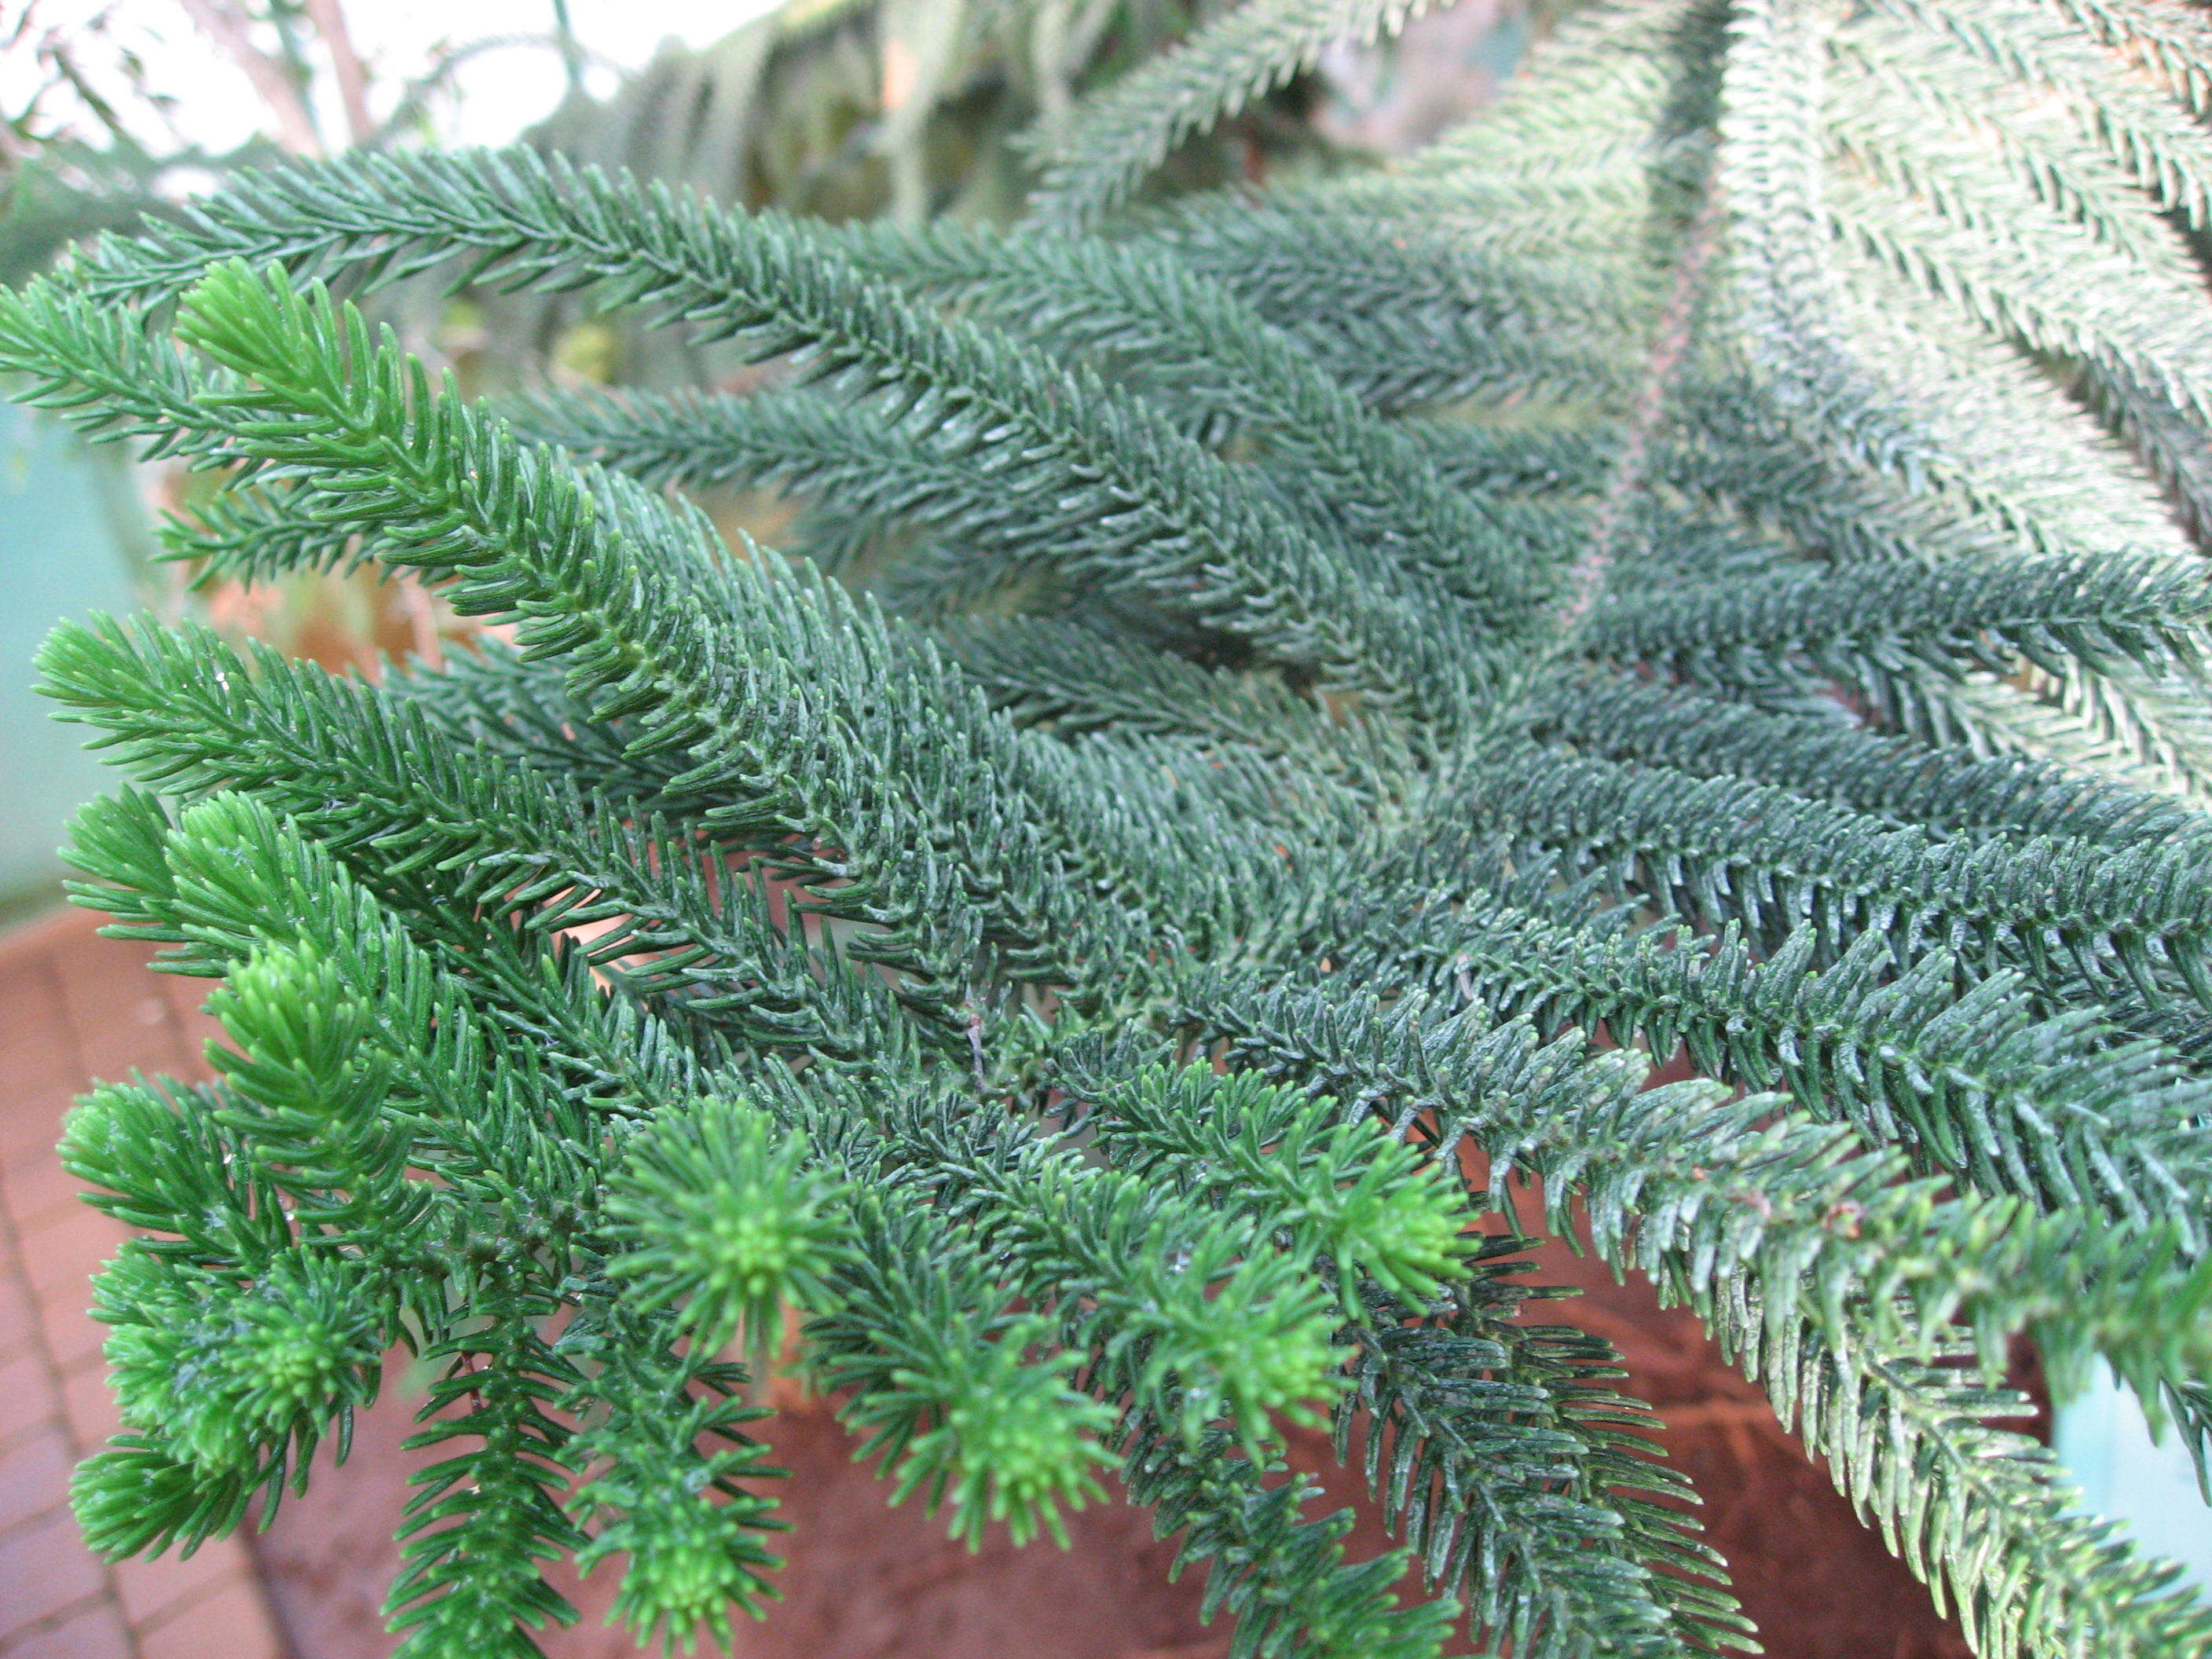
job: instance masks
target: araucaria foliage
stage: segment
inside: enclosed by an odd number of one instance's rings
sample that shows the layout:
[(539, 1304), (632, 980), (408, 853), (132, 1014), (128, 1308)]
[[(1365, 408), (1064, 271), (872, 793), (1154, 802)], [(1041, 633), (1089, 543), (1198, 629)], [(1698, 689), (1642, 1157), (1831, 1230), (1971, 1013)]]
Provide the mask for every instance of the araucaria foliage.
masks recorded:
[[(1749, 1636), (1601, 1342), (1522, 1319), (1526, 1239), (1585, 1211), (1596, 1249), (1698, 1310), (1989, 1656), (2212, 1654), (2212, 1613), (2064, 1494), (1996, 1382), (2008, 1337), (2030, 1333), (2063, 1386), (2102, 1356), (2199, 1448), (2212, 1436), (2211, 594), (2194, 540), (2212, 526), (2212, 21), (2173, 0), (1602, 0), (1572, 15), (1495, 109), (1406, 163), (1219, 196), (1145, 197), (1150, 166), (1341, 34), (1395, 25), (1404, 0), (1257, 0), (1079, 109), (1042, 151), (1032, 216), (1011, 233), (838, 227), (723, 210), (520, 153), (368, 157), (255, 177), (4, 300), (0, 362), (86, 431), (221, 470), (228, 488), (173, 547), (234, 577), (364, 560), (415, 573), (488, 627), (481, 652), (363, 681), (139, 621), (64, 627), (44, 653), (46, 688), (141, 783), (81, 817), (78, 896), (217, 988), (216, 1081), (105, 1086), (68, 1123), (68, 1164), (145, 1237), (99, 1285), (127, 1431), (80, 1472), (79, 1511), (103, 1550), (191, 1547), (277, 1495), (369, 1401), (396, 1344), (440, 1362), (392, 1614), (410, 1659), (518, 1655), (572, 1610), (539, 1577), (548, 1558), (620, 1559), (622, 1617), (684, 1647), (774, 1595), (772, 1442), (747, 1383), (779, 1362), (829, 1388), (897, 1492), (1027, 1538), (1118, 1480), (1178, 1536), (1244, 1656), (1430, 1656), (1459, 1619), (1516, 1659), (1717, 1652)], [(756, 394), (465, 400), (325, 289), (438, 269), (477, 282), (598, 292), (786, 368)], [(1279, 1450), (1296, 1421), (1325, 1422), (1401, 1531), (1404, 1554), (1355, 1561)], [(727, 544), (678, 489), (736, 484), (800, 502), (783, 551)], [(1699, 1077), (1644, 1086), (1679, 1051)]]

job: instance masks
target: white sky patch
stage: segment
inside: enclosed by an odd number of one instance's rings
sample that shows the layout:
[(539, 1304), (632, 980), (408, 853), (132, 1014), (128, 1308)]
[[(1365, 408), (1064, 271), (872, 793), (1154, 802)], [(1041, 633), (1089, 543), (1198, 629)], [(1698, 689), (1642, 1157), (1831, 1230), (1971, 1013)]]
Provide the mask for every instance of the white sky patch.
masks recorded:
[[(553, 110), (564, 91), (567, 73), (555, 41), (554, 0), (349, 0), (344, 18), (370, 78), (369, 107), (379, 119), (390, 116), (410, 84), (429, 73), (448, 52), (471, 48), (445, 90), (429, 104), (430, 131), (445, 144), (502, 143)], [(0, 0), (0, 38), (10, 33), (28, 3), (33, 38), (52, 37), (70, 46), (97, 90), (116, 106), (140, 141), (158, 153), (173, 149), (177, 138), (218, 155), (274, 126), (246, 74), (194, 21), (180, 0)], [(694, 46), (708, 45), (769, 8), (772, 0), (569, 0), (574, 33), (591, 61), (586, 84), (597, 93), (607, 90), (617, 69), (640, 66), (670, 37)], [(0, 109), (20, 111), (48, 72), (28, 46), (0, 52)], [(345, 131), (327, 61), (308, 32), (307, 52), (317, 72), (310, 97), (319, 125), (335, 148)], [(173, 138), (160, 116), (146, 109), (115, 66), (125, 50), (143, 62), (144, 90), (164, 101)], [(64, 95), (53, 106), (82, 132), (94, 130), (81, 105)], [(264, 24), (252, 37), (266, 51), (276, 49), (274, 33)]]

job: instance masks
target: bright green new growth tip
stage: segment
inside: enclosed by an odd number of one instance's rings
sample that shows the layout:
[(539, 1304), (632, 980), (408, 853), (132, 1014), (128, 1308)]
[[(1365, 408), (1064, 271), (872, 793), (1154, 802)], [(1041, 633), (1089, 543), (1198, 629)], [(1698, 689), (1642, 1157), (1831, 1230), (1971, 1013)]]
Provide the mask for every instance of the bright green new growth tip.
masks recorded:
[[(559, 1557), (620, 1571), (615, 1613), (642, 1641), (690, 1650), (775, 1597), (772, 1364), (833, 1395), (863, 1455), (966, 1539), (1048, 1536), (1113, 1487), (1150, 1509), (1247, 1659), (1433, 1659), (1460, 1629), (1515, 1659), (1651, 1659), (1748, 1648), (1752, 1635), (1606, 1342), (1526, 1319), (1529, 1238), (1571, 1230), (1697, 1313), (1990, 1659), (2212, 1656), (2212, 1613), (2058, 1486), (1998, 1376), (2024, 1333), (2063, 1388), (2108, 1362), (2203, 1455), (2212, 1436), (2212, 709), (2203, 538), (2212, 524), (2212, 27), (2172, 0), (1605, 0), (1574, 10), (1494, 109), (1403, 161), (1223, 195), (1142, 190), (1171, 148), (1408, 5), (1253, 0), (1079, 108), (1044, 149), (1028, 228), (839, 227), (727, 210), (526, 153), (368, 155), (255, 176), (0, 301), (0, 366), (83, 430), (221, 473), (224, 489), (168, 540), (213, 577), (375, 563), (496, 627), (450, 662), (357, 678), (146, 619), (64, 626), (41, 656), (46, 689), (135, 781), (76, 823), (76, 896), (213, 987), (215, 1081), (106, 1085), (69, 1120), (64, 1160), (141, 1238), (98, 1285), (126, 1432), (77, 1475), (86, 1534), (112, 1554), (195, 1547), (299, 1485), (403, 1349), (432, 1377), (390, 1613), (406, 1659), (523, 1655), (575, 1612), (541, 1571)], [(779, 368), (752, 394), (566, 392), (472, 404), (332, 294), (430, 274), (637, 306), (690, 341)], [(1403, 1546), (1362, 1560), (1284, 1438), (1323, 1423)], [(683, 490), (764, 488), (799, 506), (781, 551), (728, 544)]]
[(803, 1133), (780, 1136), (772, 1116), (743, 1101), (709, 1099), (634, 1138), (606, 1200), (609, 1235), (619, 1244), (607, 1271), (627, 1287), (625, 1299), (647, 1311), (682, 1300), (681, 1323), (696, 1346), (719, 1349), (744, 1333), (759, 1352), (775, 1339), (783, 1304), (825, 1312), (835, 1256), (848, 1236), (844, 1184), (822, 1173)]

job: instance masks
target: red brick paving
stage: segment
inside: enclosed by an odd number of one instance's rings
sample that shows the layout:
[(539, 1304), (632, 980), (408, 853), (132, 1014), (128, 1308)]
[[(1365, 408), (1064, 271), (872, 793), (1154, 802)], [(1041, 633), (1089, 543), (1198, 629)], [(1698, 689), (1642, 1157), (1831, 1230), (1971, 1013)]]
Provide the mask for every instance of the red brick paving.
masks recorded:
[(244, 1544), (236, 1539), (211, 1541), (190, 1559), (103, 1564), (85, 1547), (66, 1499), (70, 1468), (117, 1427), (99, 1351), (105, 1330), (88, 1316), (90, 1275), (122, 1244), (126, 1231), (82, 1203), (54, 1152), (63, 1113), (92, 1079), (146, 1072), (198, 1073), (203, 1022), (191, 987), (175, 991), (144, 969), (145, 947), (98, 939), (95, 916), (74, 913), (57, 915), (0, 939), (0, 1659), (283, 1659), (288, 1654)]
[(138, 1659), (129, 1627), (115, 1609), (102, 1602), (59, 1622), (34, 1628), (4, 1648), (8, 1659)]

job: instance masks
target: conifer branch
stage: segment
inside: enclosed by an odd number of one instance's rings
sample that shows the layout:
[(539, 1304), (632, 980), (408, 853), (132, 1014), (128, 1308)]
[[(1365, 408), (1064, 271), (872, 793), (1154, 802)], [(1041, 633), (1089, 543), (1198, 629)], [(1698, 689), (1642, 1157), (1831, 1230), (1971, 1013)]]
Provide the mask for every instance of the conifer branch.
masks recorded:
[(1342, 40), (1363, 45), (1398, 28), (1425, 8), (1429, 0), (1249, 0), (1114, 86), (1079, 105), (1074, 118), (1042, 149), (1042, 182), (1032, 198), (1032, 210), (1043, 223), (1062, 229), (1081, 226), (1118, 204), (1184, 139), (1241, 112), (1249, 101), (1317, 64), (1324, 50)]
[[(744, 1400), (788, 1350), (892, 1483), (967, 1540), (1056, 1538), (1115, 1464), (1250, 1659), (1435, 1655), (1455, 1624), (1528, 1659), (1718, 1654), (1754, 1639), (1605, 1342), (1527, 1320), (1526, 1243), (1574, 1230), (1696, 1315), (1995, 1659), (2212, 1652), (2204, 1607), (2060, 1494), (1997, 1374), (2023, 1334), (2062, 1393), (2106, 1361), (2203, 1456), (2212, 1438), (2207, 1076), (2212, 1076), (2212, 697), (2203, 573), (2212, 330), (2203, 289), (2212, 33), (2163, 0), (1883, 0), (1866, 9), (1601, 0), (1562, 22), (1493, 110), (1402, 162), (1111, 215), (1171, 147), (1398, 8), (1254, 0), (1072, 113), (1044, 197), (1097, 234), (823, 227), (517, 154), (359, 157), (250, 177), (0, 301), (0, 368), (79, 430), (202, 470), (205, 501), (164, 536), (211, 581), (368, 567), (425, 580), (503, 636), (361, 681), (149, 621), (64, 625), (40, 659), (46, 690), (136, 781), (73, 824), (74, 896), (210, 992), (216, 1082), (106, 1085), (69, 1120), (67, 1165), (139, 1231), (97, 1288), (127, 1431), (76, 1477), (86, 1535), (105, 1553), (196, 1547), (300, 1485), (319, 1446), (343, 1447), (395, 1345), (444, 1367), (415, 1444), (431, 1448), (391, 1607), (410, 1659), (533, 1653), (536, 1630), (574, 1617), (547, 1567), (622, 1561), (615, 1613), (641, 1642), (719, 1642), (775, 1596), (772, 1430)], [(764, 366), (765, 393), (565, 393), (474, 406), (328, 294), (434, 274), (440, 283), (592, 293)], [(1396, 1546), (1363, 1560), (1280, 1453), (1284, 1423), (1329, 1421)], [(799, 502), (799, 562), (722, 536), (674, 491), (743, 483)]]

